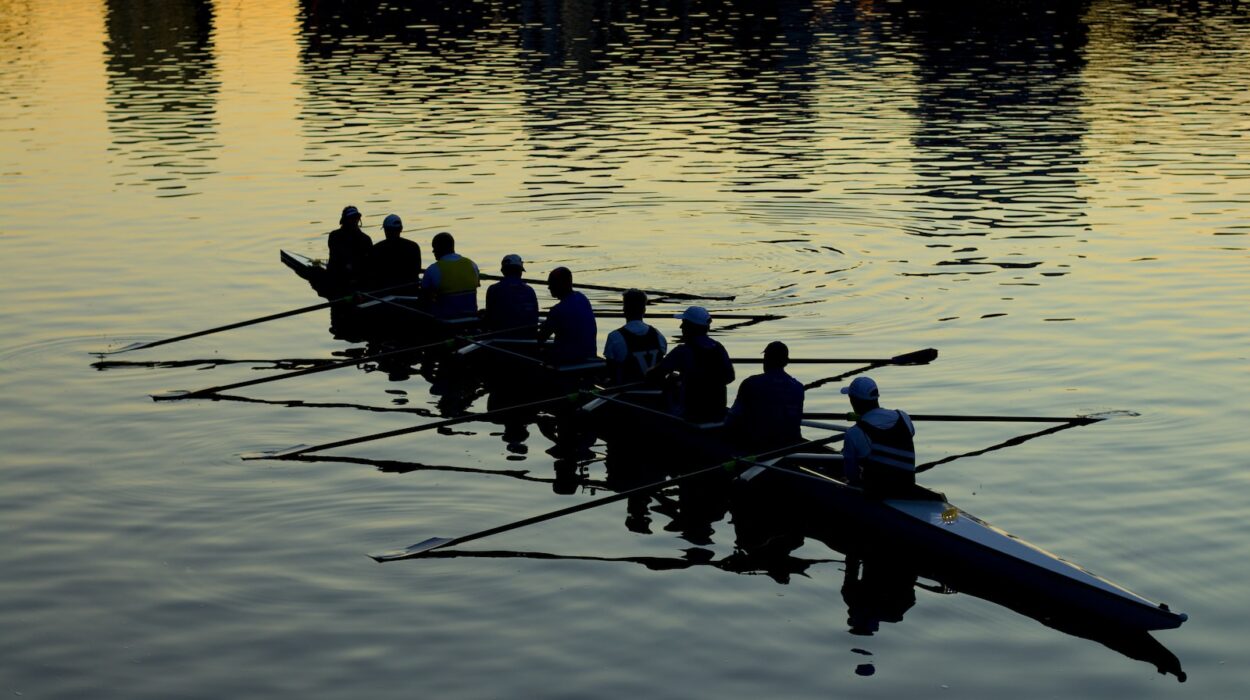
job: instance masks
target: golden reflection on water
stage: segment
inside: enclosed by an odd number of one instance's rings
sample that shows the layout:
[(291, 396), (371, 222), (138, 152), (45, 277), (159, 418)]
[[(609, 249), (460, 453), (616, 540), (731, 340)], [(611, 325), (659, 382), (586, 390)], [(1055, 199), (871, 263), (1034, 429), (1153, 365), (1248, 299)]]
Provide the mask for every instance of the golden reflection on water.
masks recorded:
[[(589, 641), (648, 650), (661, 636), (736, 659), (725, 610), (794, 644), (772, 654), (785, 684), (827, 698), (840, 658), (833, 578), (820, 573), (779, 595), (750, 581), (654, 579), (647, 573), (456, 561), (362, 575), (357, 551), (435, 524), (453, 533), (473, 520), (553, 508), (553, 494), (447, 472), (436, 482), (362, 470), (240, 467), (236, 452), (374, 430), (387, 416), (307, 407), (333, 399), (437, 408), (429, 386), (356, 373), (254, 394), (259, 402), (152, 406), (147, 392), (220, 383), (251, 371), (229, 359), (320, 356), (343, 349), (312, 316), (171, 347), (144, 359), (215, 358), (213, 369), (87, 370), (84, 349), (168, 335), (311, 303), (309, 289), (276, 264), (279, 246), (319, 256), (340, 207), (359, 204), (372, 227), (394, 210), (424, 246), (430, 232), (448, 227), (487, 270), (503, 253), (521, 251), (536, 274), (565, 263), (595, 282), (739, 294), (736, 305), (789, 316), (722, 335), (736, 356), (756, 355), (768, 339), (785, 338), (796, 356), (884, 356), (935, 345), (943, 354), (932, 366), (873, 371), (897, 406), (918, 412), (1066, 413), (1129, 408), (1143, 415), (972, 459), (925, 475), (963, 507), (1196, 614), (1168, 639), (1209, 676), (1244, 631), (1244, 543), (1229, 522), (1244, 522), (1241, 426), (1246, 332), (1250, 33), (1243, 22), (1120, 0), (1067, 4), (1030, 24), (975, 25), (981, 17), (903, 18), (895, 2), (708, 3), (687, 18), (667, 5), (600, 2), (395, 3), (221, 0), (0, 0), (0, 204), (13, 213), (0, 236), (7, 350), (0, 432), (12, 444), (2, 513), (31, 523), (3, 561), (48, 566), (12, 585), (43, 606), (49, 580), (68, 587), (52, 607), (66, 629), (115, 635), (143, 617), (150, 638), (187, 644), (174, 661), (209, 656), (266, 626), (272, 663), (240, 664), (245, 679), (298, 676), (310, 687), (365, 655), (404, 680), (428, 673), (449, 657), (412, 655), (411, 628), (535, 668), (519, 682), (566, 670), (577, 690), (595, 688), (595, 672), (561, 665)], [(995, 689), (1024, 687), (1016, 673), (1053, 673), (1028, 655), (1034, 643), (1090, 687), (1110, 678), (1121, 696), (1148, 692), (1098, 653), (1002, 611), (921, 595), (906, 624), (884, 637), (934, 675), (957, 673)], [(160, 681), (145, 667), (94, 661), (103, 643), (34, 638), (57, 625), (14, 625), (30, 669), (68, 663), (89, 680), (125, 668), (122, 689)], [(424, 443), (388, 445), (363, 456), (499, 468), (499, 436), (468, 431)], [(673, 554), (673, 539), (621, 535), (613, 514), (576, 522), (554, 548)], [(918, 446), (930, 460), (1006, 439), (997, 427), (925, 425)], [(512, 629), (559, 630), (541, 643), (462, 631), (487, 599)], [(675, 687), (692, 672), (711, 688), (742, 693), (739, 674), (675, 659), (656, 673)], [(581, 614), (642, 592), (660, 612), (602, 624)], [(312, 627), (329, 621), (365, 639), (384, 630), (376, 652), (320, 646)], [(304, 678), (281, 653), (306, 641), (328, 660)], [(146, 578), (155, 595), (136, 603), (130, 569), (170, 567)], [(102, 571), (119, 571), (116, 598), (92, 598)], [(845, 409), (836, 390), (810, 395), (813, 410)], [(899, 683), (906, 663), (882, 657), (880, 683)], [(928, 623), (946, 624), (940, 651), (920, 642)], [(538, 435), (523, 467), (547, 474)], [(985, 653), (1005, 654), (1001, 672), (970, 661)], [(672, 627), (694, 604), (699, 625)], [(550, 614), (568, 599), (575, 623)], [(455, 611), (427, 604), (432, 589)], [(210, 689), (225, 674), (202, 667)]]
[[(299, 61), (297, 8), (294, 0), (276, 0), (264, 2), (232, 1), (217, 3), (214, 15), (214, 33), (220, 89), (217, 107), (219, 133), (223, 144), (245, 143), (246, 147), (225, 149), (218, 157), (218, 168), (223, 174), (241, 173), (240, 177), (250, 180), (290, 177), (288, 168), (302, 155), (303, 142), (296, 127), (301, 93), (298, 79)], [(259, 130), (264, 138), (256, 137)]]

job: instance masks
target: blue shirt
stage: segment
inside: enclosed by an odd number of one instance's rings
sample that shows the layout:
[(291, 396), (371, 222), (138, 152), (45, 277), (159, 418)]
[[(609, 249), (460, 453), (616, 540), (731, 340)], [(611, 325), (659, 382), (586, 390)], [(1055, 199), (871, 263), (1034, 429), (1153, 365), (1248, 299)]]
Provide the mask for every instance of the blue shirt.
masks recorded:
[(557, 365), (577, 363), (596, 356), (597, 326), (589, 300), (580, 292), (572, 291), (551, 308), (541, 327), (540, 335), (554, 337), (549, 357), (550, 361)]
[(539, 309), (536, 294), (533, 288), (517, 277), (506, 277), (487, 288), (485, 303), (485, 320), (489, 330), (516, 329), (525, 326), (529, 327), (494, 337), (532, 338), (539, 324)]

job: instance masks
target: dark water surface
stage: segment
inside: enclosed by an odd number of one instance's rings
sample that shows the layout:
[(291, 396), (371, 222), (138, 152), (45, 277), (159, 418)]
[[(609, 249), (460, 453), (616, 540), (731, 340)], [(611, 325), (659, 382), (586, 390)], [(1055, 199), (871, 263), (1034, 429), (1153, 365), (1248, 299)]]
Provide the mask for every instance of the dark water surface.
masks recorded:
[[(0, 0), (0, 320), (0, 479), (0, 691), (25, 697), (153, 698), (194, 697), (896, 697), (948, 692), (964, 697), (1240, 697), (1248, 683), (1250, 516), (1245, 404), (1250, 320), (1250, 15), (1243, 4), (1215, 2), (435, 2)], [(525, 456), (508, 451), (498, 426), (482, 424), (345, 448), (320, 461), (241, 461), (241, 454), (407, 426), (449, 409), (423, 380), (348, 369), (238, 391), (241, 400), (152, 403), (148, 393), (232, 382), (273, 371), (273, 359), (330, 357), (347, 346), (326, 333), (328, 316), (308, 315), (122, 356), (136, 365), (93, 367), (90, 353), (313, 303), (311, 291), (277, 263), (278, 248), (319, 256), (341, 206), (359, 205), (371, 233), (394, 211), (427, 251), (430, 233), (448, 229), (486, 270), (505, 253), (521, 252), (536, 277), (561, 264), (594, 283), (738, 295), (713, 309), (781, 313), (787, 318), (720, 333), (733, 356), (756, 356), (769, 340), (785, 339), (796, 356), (890, 356), (928, 346), (942, 351), (932, 366), (876, 369), (885, 403), (917, 413), (1073, 414), (1119, 410), (1140, 413), (944, 464), (921, 479), (980, 517), (1192, 616), (1182, 628), (1154, 635), (1189, 675), (1184, 685), (1142, 661), (973, 596), (915, 587), (915, 605), (868, 637), (850, 633), (841, 554), (810, 540), (793, 554), (805, 568), (787, 580), (734, 572), (734, 526), (722, 518), (701, 538), (652, 513), (651, 535), (627, 530), (625, 506), (609, 506), (465, 546), (497, 553), (376, 565), (364, 553), (467, 532), (586, 500), (601, 491), (560, 492), (547, 439), (533, 429)], [(1035, 428), (1008, 424), (924, 423), (917, 438), (922, 461), (971, 452)], [(808, 393), (808, 410), (844, 410), (835, 383)], [(837, 371), (804, 365), (793, 372), (809, 382)]]

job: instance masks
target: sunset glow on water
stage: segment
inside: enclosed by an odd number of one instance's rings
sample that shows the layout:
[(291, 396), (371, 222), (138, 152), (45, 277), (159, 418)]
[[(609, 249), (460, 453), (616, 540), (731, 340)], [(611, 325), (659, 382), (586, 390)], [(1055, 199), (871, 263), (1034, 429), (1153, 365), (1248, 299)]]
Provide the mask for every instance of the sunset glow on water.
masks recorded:
[[(5, 338), (0, 347), (0, 522), (9, 544), (0, 555), (0, 690), (29, 697), (876, 697), (948, 690), (966, 697), (1235, 697), (1246, 685), (1247, 442), (1244, 429), (1250, 289), (1250, 15), (1242, 5), (1094, 0), (1053, 3), (789, 2), (435, 2), (0, 0), (0, 287)], [(487, 408), (486, 396), (464, 406), (417, 374), (399, 382), (371, 365), (250, 387), (224, 399), (153, 403), (149, 394), (238, 382), (347, 352), (324, 310), (105, 359), (91, 354), (314, 304), (321, 300), (277, 260), (280, 248), (319, 259), (346, 204), (357, 205), (375, 242), (384, 216), (396, 212), (428, 257), (433, 233), (453, 231), (459, 251), (493, 274), (503, 254), (520, 253), (532, 278), (567, 265), (581, 282), (712, 295), (713, 333), (735, 358), (759, 358), (766, 343), (783, 339), (795, 358), (886, 358), (931, 346), (941, 353), (931, 365), (873, 368), (885, 405), (914, 413), (1116, 417), (941, 464), (919, 478), (960, 509), (1191, 617), (1182, 627), (1152, 635), (1188, 677), (1156, 674), (1157, 658), (1054, 628), (1008, 606), (920, 578), (903, 615), (861, 635), (845, 554), (811, 539), (791, 554), (798, 571), (786, 577), (737, 570), (732, 516), (711, 520), (698, 534), (655, 501), (645, 533), (623, 502), (464, 545), (466, 554), (379, 565), (363, 556), (437, 536), (452, 537), (603, 496), (609, 476), (602, 443), (570, 489), (535, 425), (520, 450), (499, 424), (476, 423), (344, 448), (309, 461), (241, 460), (241, 455), (398, 428)], [(999, 444), (1047, 425), (936, 421), (916, 424), (918, 459), (929, 463)], [(848, 411), (837, 381), (807, 392), (806, 411)], [(683, 302), (656, 307), (653, 323), (674, 342)], [(811, 383), (854, 367), (794, 364), (790, 373)], [(715, 314), (773, 314), (784, 318), (737, 326)], [(595, 308), (617, 310), (618, 294), (589, 292)], [(599, 319), (599, 347), (620, 319)]]

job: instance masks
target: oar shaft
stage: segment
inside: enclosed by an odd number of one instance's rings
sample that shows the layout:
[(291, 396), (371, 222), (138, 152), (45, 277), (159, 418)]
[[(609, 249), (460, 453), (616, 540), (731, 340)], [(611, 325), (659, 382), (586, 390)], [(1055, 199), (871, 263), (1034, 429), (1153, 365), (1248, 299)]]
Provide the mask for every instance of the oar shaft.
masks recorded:
[[(888, 364), (893, 362), (893, 358), (791, 358), (786, 363), (791, 364)], [(737, 364), (758, 364), (763, 362), (762, 358), (731, 358), (731, 362)], [(718, 314), (715, 318), (722, 318)]]
[[(769, 314), (729, 313), (712, 312), (713, 320), (753, 320), (758, 321), (775, 320), (785, 318), (783, 315)], [(597, 318), (626, 318), (625, 312), (597, 309), (593, 309), (593, 315)], [(665, 314), (651, 314), (649, 318), (667, 318)], [(741, 360), (745, 362), (757, 362), (760, 360)], [(543, 311), (540, 315), (546, 316), (548, 311)]]
[[(640, 290), (650, 295), (675, 299), (726, 301), (730, 301), (736, 299), (734, 295), (721, 296), (701, 295), (677, 292), (669, 292), (657, 290), (644, 289)], [(622, 292), (629, 291), (629, 288), (581, 283), (574, 283), (574, 287), (578, 288), (605, 291)], [(521, 278), (524, 282), (535, 285), (547, 285), (546, 280), (542, 280), (527, 278)], [(481, 279), (494, 280), (503, 280), (502, 276), (490, 274), (480, 274)]]
[(1016, 416), (970, 415), (909, 414), (912, 420), (927, 421), (976, 422), (1014, 422), (1073, 423), (1094, 422), (1086, 416)]
[[(1010, 416), (976, 415), (911, 414), (907, 414), (914, 421), (984, 422), (1048, 422), (1055, 423), (1092, 422), (1096, 419), (1084, 416), (1069, 416), (1065, 417), (1047, 416)], [(825, 412), (803, 413), (803, 419), (828, 420), (852, 420), (847, 413)]]
[[(289, 317), (327, 308), (342, 303), (349, 302), (355, 299), (355, 295), (347, 295), (321, 303), (265, 316), (220, 326), (160, 340), (132, 345), (111, 352), (97, 353), (103, 355), (115, 354), (156, 347), (194, 338)], [(400, 284), (362, 294), (380, 294), (407, 286), (409, 284)]]
[(101, 354), (115, 354), (156, 347), (198, 337), (284, 318), (327, 308), (335, 304), (352, 298), (348, 296), (322, 303), (225, 325), (172, 337), (131, 346), (115, 351)]

